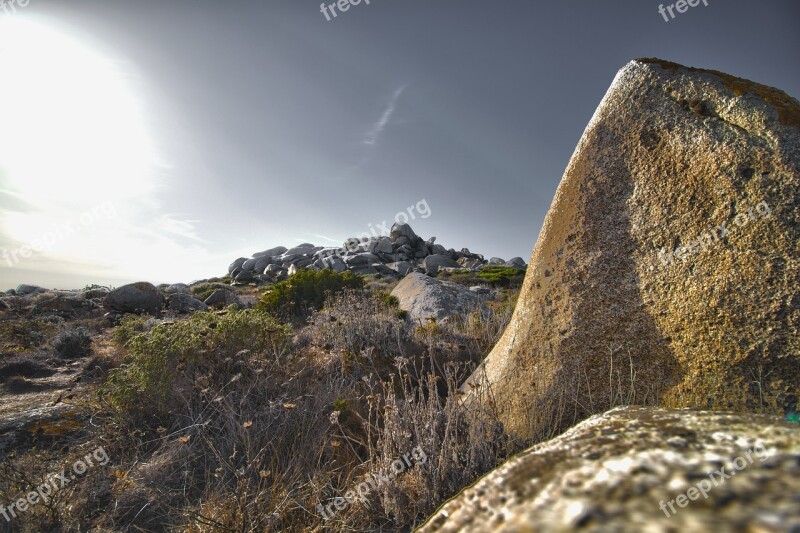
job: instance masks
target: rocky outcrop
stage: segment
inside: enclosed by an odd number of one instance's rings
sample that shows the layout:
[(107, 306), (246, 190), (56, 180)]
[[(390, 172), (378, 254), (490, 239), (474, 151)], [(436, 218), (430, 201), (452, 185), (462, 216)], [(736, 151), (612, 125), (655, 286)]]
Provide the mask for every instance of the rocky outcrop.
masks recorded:
[(583, 531), (595, 532), (688, 531), (794, 531), (800, 528), (800, 425), (765, 416), (634, 407), (616, 409), (585, 421), (559, 437), (529, 449), (487, 475), (448, 502), (418, 530), (422, 533), (444, 532)]
[(760, 409), (797, 409), (800, 398), (800, 209), (800, 103), (780, 91), (717, 72), (698, 70), (656, 60), (637, 60), (622, 68), (586, 129), (567, 168), (538, 239), (512, 321), (502, 338), (465, 388), (468, 402), (480, 398), (489, 386), (506, 429), (523, 437), (538, 437), (615, 404), (658, 401), (667, 406), (741, 410)]
[[(487, 264), (482, 255), (471, 253), (467, 247), (458, 252), (435, 243), (436, 238), (432, 237), (426, 241), (419, 237), (408, 224), (393, 224), (389, 236), (377, 236), (367, 239), (348, 238), (342, 246), (325, 248), (306, 243), (290, 249), (278, 247), (256, 253), (250, 258), (238, 258), (228, 266), (228, 275), (237, 283), (269, 283), (284, 280), (299, 269), (329, 269), (340, 273), (348, 270), (363, 275), (381, 275), (400, 278), (411, 272), (435, 274), (442, 268), (477, 271)], [(498, 265), (505, 265), (523, 270), (527, 267), (521, 258), (515, 258), (507, 263), (500, 258)]]
[(409, 320), (425, 323), (430, 320), (442, 321), (453, 316), (463, 316), (481, 307), (483, 300), (477, 293), (459, 284), (439, 280), (420, 273), (414, 272), (404, 278), (394, 289), (391, 294), (399, 299), (399, 308), (407, 311)]
[(163, 307), (164, 299), (162, 295), (156, 287), (150, 283), (146, 282), (139, 282), (131, 284), (125, 285), (110, 292), (105, 298), (102, 305), (108, 310), (119, 313), (146, 313), (158, 316)]

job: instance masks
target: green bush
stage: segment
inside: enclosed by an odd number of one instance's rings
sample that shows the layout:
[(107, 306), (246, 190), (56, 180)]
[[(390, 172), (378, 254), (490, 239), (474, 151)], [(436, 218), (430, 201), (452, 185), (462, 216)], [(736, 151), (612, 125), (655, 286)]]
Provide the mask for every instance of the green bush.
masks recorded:
[(113, 340), (121, 347), (137, 334), (145, 332), (149, 330), (151, 326), (157, 322), (151, 317), (143, 315), (127, 314), (121, 318), (117, 327), (114, 331), (112, 335)]
[(351, 272), (337, 273), (327, 269), (318, 271), (311, 269), (305, 269), (299, 271), (288, 280), (277, 283), (271, 287), (258, 304), (258, 308), (267, 312), (285, 321), (304, 321), (313, 311), (322, 309), (327, 298), (331, 295), (341, 292), (345, 289), (363, 289), (363, 278)]
[(524, 278), (525, 274), (525, 270), (520, 270), (515, 268), (494, 266), (486, 266), (478, 273), (478, 277), (489, 284), (507, 287), (513, 284), (520, 284)]
[[(124, 365), (112, 371), (102, 391), (103, 395), (116, 410), (130, 414), (163, 414), (167, 409), (168, 401), (175, 385), (175, 372), (179, 365), (193, 367), (197, 369), (213, 369), (214, 379), (223, 380), (229, 377), (222, 374), (226, 367), (219, 364), (245, 350), (256, 353), (268, 352), (279, 353), (289, 338), (290, 329), (277, 323), (273, 317), (259, 310), (232, 310), (220, 316), (213, 312), (197, 312), (187, 319), (175, 322), (162, 322), (143, 332), (133, 334), (127, 340), (128, 353)], [(133, 330), (137, 325), (133, 320), (119, 326)], [(115, 335), (118, 339), (128, 335)]]

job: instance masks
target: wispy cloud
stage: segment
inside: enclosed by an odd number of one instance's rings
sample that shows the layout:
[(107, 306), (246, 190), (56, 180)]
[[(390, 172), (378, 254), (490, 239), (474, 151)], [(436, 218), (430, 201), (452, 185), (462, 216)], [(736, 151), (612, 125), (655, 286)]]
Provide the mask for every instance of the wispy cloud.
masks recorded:
[[(340, 244), (345, 240), (343, 239), (338, 239), (316, 233), (310, 233), (304, 232), (305, 235), (311, 236), (315, 238), (325, 240), (333, 243)], [(303, 239), (296, 238), (297, 241), (303, 241)]]
[(176, 218), (169, 214), (164, 214), (157, 219), (156, 224), (158, 230), (169, 233), (192, 240), (200, 242), (207, 242), (199, 236), (195, 224), (199, 221), (191, 220), (183, 220)]
[(379, 137), (389, 123), (396, 109), (400, 97), (407, 87), (407, 85), (402, 85), (394, 91), (382, 114), (378, 120), (367, 133), (363, 143), (370, 146), (375, 145)]

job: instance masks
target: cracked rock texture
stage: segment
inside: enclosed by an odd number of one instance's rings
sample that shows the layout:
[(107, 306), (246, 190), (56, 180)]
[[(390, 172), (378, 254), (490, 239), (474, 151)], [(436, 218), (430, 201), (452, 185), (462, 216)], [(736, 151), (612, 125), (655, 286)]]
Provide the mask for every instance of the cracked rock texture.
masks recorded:
[(629, 62), (618, 74), (585, 131), (564, 174), (535, 247), (516, 311), (501, 340), (464, 388), (467, 401), (493, 402), (509, 432), (539, 440), (558, 433), (578, 420), (620, 404), (659, 404), (671, 407), (779, 412), (800, 407), (800, 293), (798, 289), (800, 250), (800, 103), (781, 91), (721, 73), (689, 68), (651, 58)]
[[(534, 446), (495, 470), (445, 504), (418, 530), (422, 533), (449, 532), (595, 531), (599, 532), (728, 531), (799, 531), (800, 523), (800, 425), (764, 415), (627, 407), (590, 418), (556, 439)], [(709, 487), (704, 494), (695, 489), (700, 482)], [(680, 507), (677, 497), (688, 494)], [(663, 501), (666, 512), (659, 508)]]

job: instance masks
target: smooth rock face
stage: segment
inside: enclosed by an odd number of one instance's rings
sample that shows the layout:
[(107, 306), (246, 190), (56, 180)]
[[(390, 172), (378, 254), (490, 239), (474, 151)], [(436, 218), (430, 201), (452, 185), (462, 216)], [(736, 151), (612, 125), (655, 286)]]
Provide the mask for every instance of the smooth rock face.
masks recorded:
[[(418, 531), (422, 533), (449, 532), (585, 531), (589, 532), (698, 531), (796, 531), (800, 524), (800, 425), (768, 416), (633, 407), (616, 409), (589, 419), (551, 441), (534, 446), (483, 477), (437, 511)], [(706, 499), (698, 490), (705, 487)]]
[[(513, 318), (504, 335), (470, 381), (484, 388), (488, 381), (506, 429), (523, 437), (539, 437), (618, 403), (659, 402), (667, 406), (743, 410), (772, 406), (777, 409), (797, 409), (800, 392), (800, 297), (797, 281), (800, 277), (800, 103), (777, 90), (723, 74), (687, 68), (654, 60), (633, 61), (620, 71), (584, 133), (562, 179), (537, 241)], [(552, 413), (565, 413), (554, 421)]]
[(482, 303), (482, 299), (466, 287), (450, 282), (441, 281), (417, 272), (413, 272), (402, 280), (394, 289), (391, 294), (399, 299), (399, 308), (408, 312), (408, 318), (415, 322), (422, 321), (423, 323), (432, 318), (437, 321), (441, 321), (454, 315), (464, 315), (480, 307)]
[(146, 313), (155, 315), (159, 314), (163, 306), (164, 298), (155, 286), (147, 282), (139, 282), (131, 284), (125, 285), (110, 292), (105, 298), (102, 305), (108, 310), (124, 313)]

